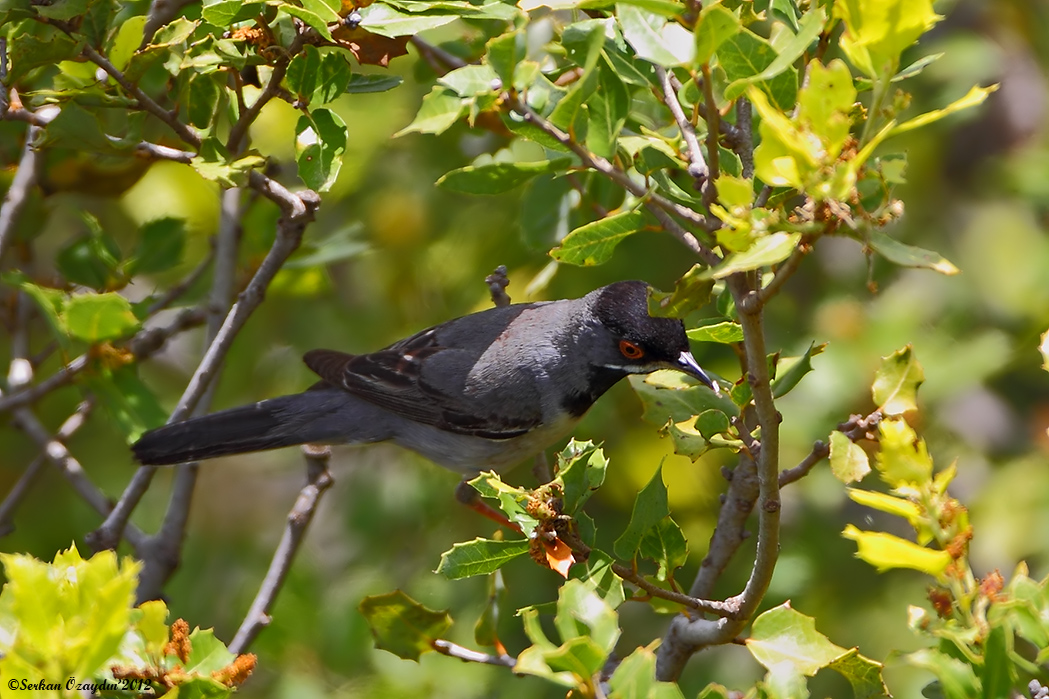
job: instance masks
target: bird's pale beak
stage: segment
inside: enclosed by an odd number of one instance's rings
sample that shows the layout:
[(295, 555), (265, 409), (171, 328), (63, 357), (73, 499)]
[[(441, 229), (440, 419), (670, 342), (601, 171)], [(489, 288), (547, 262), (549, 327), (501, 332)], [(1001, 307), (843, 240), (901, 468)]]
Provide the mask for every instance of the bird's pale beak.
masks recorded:
[(679, 356), (676, 364), (676, 368), (685, 373), (694, 377), (710, 388), (715, 394), (720, 395), (720, 390), (718, 384), (703, 370), (690, 352), (686, 350), (682, 352)]

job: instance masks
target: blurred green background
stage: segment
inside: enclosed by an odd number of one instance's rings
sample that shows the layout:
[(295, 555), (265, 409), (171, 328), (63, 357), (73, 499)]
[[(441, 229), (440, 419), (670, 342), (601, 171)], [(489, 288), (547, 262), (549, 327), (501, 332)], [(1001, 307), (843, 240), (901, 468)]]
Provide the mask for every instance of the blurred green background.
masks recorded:
[[(1039, 336), (1049, 325), (1049, 4), (975, 0), (935, 6), (947, 19), (922, 41), (920, 52), (946, 54), (910, 84), (916, 113), (944, 105), (976, 84), (1002, 83), (983, 107), (907, 135), (891, 147), (908, 153), (905, 217), (890, 233), (906, 242), (939, 251), (963, 270), (954, 278), (872, 262), (849, 239), (824, 239), (768, 311), (769, 349), (797, 356), (813, 341), (830, 343), (799, 388), (782, 401), (784, 468), (795, 464), (842, 419), (873, 409), (868, 388), (880, 357), (911, 342), (926, 371), (920, 429), (940, 467), (958, 460), (954, 494), (973, 509), (973, 562), (979, 574), (1027, 560), (1036, 579), (1049, 574), (1049, 375), (1040, 367)], [(624, 241), (609, 264), (596, 268), (559, 268), (544, 285), (550, 257), (523, 239), (518, 222), (544, 212), (523, 208), (518, 194), (471, 199), (434, 188), (440, 174), (507, 145), (499, 136), (458, 126), (443, 136), (388, 137), (410, 122), (434, 75), (411, 55), (390, 67), (407, 82), (389, 93), (346, 96), (333, 106), (350, 127), (349, 155), (306, 240), (343, 236), (358, 252), (336, 266), (285, 269), (233, 347), (220, 380), (215, 409), (300, 390), (314, 380), (298, 357), (317, 346), (359, 352), (378, 348), (421, 328), (490, 305), (483, 277), (499, 264), (508, 265), (513, 301), (576, 296), (616, 279), (641, 278), (665, 289), (693, 263), (671, 237), (645, 232)], [(362, 597), (401, 588), (426, 605), (456, 612), (451, 639), (472, 646), (472, 627), (487, 597), (484, 579), (451, 582), (431, 573), (452, 543), (491, 534), (491, 526), (453, 502), (457, 476), (389, 446), (335, 450), (333, 488), (327, 493), (273, 613), (273, 623), (255, 642), (260, 666), (242, 692), (244, 697), (555, 697), (563, 692), (534, 679), (429, 654), (417, 665), (376, 650), (357, 607)], [(914, 648), (902, 601), (924, 603), (926, 579), (905, 570), (880, 574), (853, 557), (854, 545), (838, 536), (847, 521), (867, 529), (894, 526), (850, 502), (824, 465), (785, 492), (782, 557), (765, 606), (791, 599), (792, 607), (817, 618), (821, 633), (874, 659)], [(166, 589), (171, 612), (230, 640), (257, 590), (304, 476), (297, 449), (211, 461), (203, 465), (181, 567)], [(640, 405), (624, 382), (599, 403), (576, 432), (577, 438), (601, 440), (611, 461), (607, 482), (588, 507), (610, 541), (625, 524), (636, 493), (663, 461), (673, 515), (688, 537), (693, 555), (676, 578), (688, 586), (715, 522), (725, 456), (717, 453), (692, 464), (640, 420)], [(195, 267), (218, 223), (218, 190), (185, 167), (160, 162), (117, 199), (67, 191), (39, 201), (26, 219), (47, 224), (37, 243), (41, 261), (69, 240), (80, 206), (94, 213), (113, 235), (165, 214), (187, 219), (192, 241), (180, 266), (154, 282), (162, 288)], [(46, 560), (99, 525), (99, 519), (53, 470), (47, 470), (17, 514), (16, 532), (0, 540), (1, 551), (26, 551)], [(116, 428), (97, 410), (68, 446), (106, 494), (119, 496), (135, 465)], [(186, 333), (141, 369), (144, 378), (170, 410), (201, 355), (202, 331)], [(687, 697), (711, 680), (744, 689), (761, 670), (743, 648), (724, 648), (695, 657), (683, 682)], [(294, 109), (278, 101), (267, 108), (251, 135), (260, 151), (288, 164), (293, 160)], [(505, 570), (510, 609), (556, 598), (557, 575), (520, 559)], [(0, 492), (6, 492), (38, 452), (30, 440), (5, 421), (0, 424)], [(243, 260), (247, 269), (259, 262), (271, 242), (275, 209), (255, 201), (245, 219)], [(629, 604), (623, 608), (623, 654), (660, 636), (669, 620)], [(171, 471), (162, 471), (133, 520), (148, 532), (156, 530), (170, 493)], [(55, 429), (81, 398), (76, 387), (50, 394), (38, 407), (43, 422)], [(915, 696), (928, 677), (889, 662), (886, 678), (897, 696)], [(696, 346), (699, 362), (734, 381), (739, 370), (728, 351)], [(737, 592), (749, 571), (747, 547), (718, 590), (721, 596)], [(18, 124), (0, 123), (2, 161), (18, 162)], [(503, 639), (513, 654), (526, 644), (513, 618), (506, 618)], [(845, 692), (835, 678), (819, 678), (812, 688), (816, 696)], [(533, 476), (523, 466), (508, 479), (531, 485)]]

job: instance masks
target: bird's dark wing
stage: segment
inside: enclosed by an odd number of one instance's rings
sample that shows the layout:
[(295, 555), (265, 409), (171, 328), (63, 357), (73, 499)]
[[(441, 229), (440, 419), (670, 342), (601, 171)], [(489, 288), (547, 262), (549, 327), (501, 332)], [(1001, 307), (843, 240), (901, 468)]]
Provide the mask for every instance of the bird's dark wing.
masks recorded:
[(461, 395), (451, 395), (433, 385), (424, 378), (423, 364), (437, 354), (463, 351), (440, 346), (433, 328), (400, 341), (383, 350), (363, 355), (353, 355), (331, 350), (313, 350), (303, 355), (305, 364), (326, 382), (402, 417), (451, 432), (495, 439), (507, 439), (523, 435), (539, 424), (539, 416), (510, 416), (486, 411)]

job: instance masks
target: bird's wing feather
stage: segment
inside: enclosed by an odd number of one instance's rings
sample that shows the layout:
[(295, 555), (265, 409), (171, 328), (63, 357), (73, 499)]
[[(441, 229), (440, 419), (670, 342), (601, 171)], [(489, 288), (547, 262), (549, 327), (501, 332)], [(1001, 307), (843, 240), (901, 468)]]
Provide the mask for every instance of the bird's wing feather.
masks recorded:
[(402, 417), (451, 432), (495, 439), (507, 439), (523, 435), (539, 424), (540, 416), (511, 416), (494, 411), (481, 409), (462, 397), (451, 395), (428, 382), (422, 370), (424, 362), (433, 356), (464, 351), (441, 346), (432, 328), (398, 342), (383, 350), (363, 355), (353, 355), (331, 350), (314, 350), (306, 353), (303, 358), (307, 366), (327, 382)]

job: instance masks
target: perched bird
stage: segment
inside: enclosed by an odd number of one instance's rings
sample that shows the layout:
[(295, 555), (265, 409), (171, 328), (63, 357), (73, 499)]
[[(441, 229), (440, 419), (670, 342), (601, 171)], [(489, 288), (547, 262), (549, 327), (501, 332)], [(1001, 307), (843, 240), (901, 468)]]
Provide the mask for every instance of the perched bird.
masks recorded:
[(623, 377), (667, 368), (683, 371), (717, 392), (718, 387), (691, 355), (682, 320), (649, 316), (647, 303), (648, 287), (644, 282), (626, 281), (605, 286), (577, 299), (496, 307), (436, 325), (371, 354), (353, 355), (331, 350), (313, 350), (304, 355), (305, 364), (323, 379), (308, 390), (167, 425), (147, 432), (131, 449), (142, 464), (165, 465), (307, 443), (356, 444), (391, 441), (467, 477), (484, 470), (505, 470), (533, 456), (568, 434), (596, 400)]

